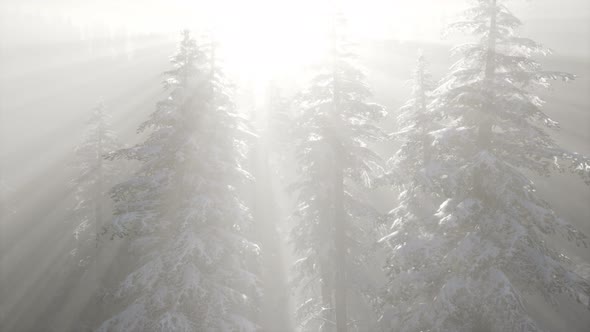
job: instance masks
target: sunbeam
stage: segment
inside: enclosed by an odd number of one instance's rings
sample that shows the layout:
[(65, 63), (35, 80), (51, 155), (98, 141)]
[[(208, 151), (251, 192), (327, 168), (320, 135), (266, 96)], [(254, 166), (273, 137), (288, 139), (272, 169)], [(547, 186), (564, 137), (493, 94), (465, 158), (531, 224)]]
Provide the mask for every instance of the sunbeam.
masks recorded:
[(0, 332), (163, 332), (238, 331), (243, 332), (588, 331), (590, 303), (590, 144), (590, 5), (589, 1), (515, 0), (297, 0), (149, 0), (0, 0)]

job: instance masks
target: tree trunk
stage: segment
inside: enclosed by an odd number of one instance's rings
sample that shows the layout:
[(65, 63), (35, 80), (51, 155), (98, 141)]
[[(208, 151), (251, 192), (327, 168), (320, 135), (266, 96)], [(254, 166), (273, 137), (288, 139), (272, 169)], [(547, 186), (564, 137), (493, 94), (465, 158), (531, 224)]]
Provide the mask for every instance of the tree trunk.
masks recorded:
[(339, 46), (337, 24), (336, 20), (333, 25), (333, 108), (332, 112), (333, 120), (331, 137), (332, 141), (334, 173), (332, 189), (333, 189), (333, 228), (335, 275), (334, 282), (334, 297), (336, 324), (336, 328), (337, 332), (347, 332), (347, 295), (346, 272), (346, 256), (347, 252), (346, 243), (346, 215), (344, 205), (344, 173), (343, 166), (344, 158), (341, 143), (339, 137), (341, 134), (340, 122), (342, 121), (340, 117), (340, 103), (339, 70), (338, 65), (339, 55)]
[(494, 104), (494, 84), (496, 66), (495, 63), (496, 41), (496, 31), (497, 27), (496, 20), (497, 18), (496, 9), (497, 0), (491, 0), (490, 27), (488, 37), (487, 53), (485, 67), (485, 74), (484, 78), (486, 87), (485, 92), (486, 101), (484, 107), (483, 118), (479, 126), (478, 133), (478, 145), (483, 149), (488, 149), (491, 142), (492, 130), (492, 115)]
[[(496, 38), (497, 0), (491, 0), (490, 5), (491, 9), (490, 14), (490, 26), (488, 36), (488, 40), (484, 79), (485, 88), (484, 92), (485, 102), (483, 106), (483, 117), (478, 127), (477, 147), (481, 150), (491, 150), (493, 123), (492, 119), (494, 107), (494, 83), (496, 67), (495, 62)], [(486, 170), (480, 167), (473, 173), (473, 185), (475, 193), (478, 197), (489, 203), (489, 202), (483, 182), (486, 172)]]
[[(103, 163), (103, 138), (104, 134), (103, 121), (103, 112), (101, 104), (100, 115), (98, 120), (97, 135), (97, 167), (95, 200), (94, 204), (95, 210), (95, 245), (94, 264), (95, 268), (94, 275), (94, 286), (100, 296), (102, 284), (102, 277), (103, 271), (101, 271), (100, 260), (99, 238), (101, 230), (103, 226), (103, 188), (104, 184)], [(96, 307), (97, 315), (102, 315), (102, 306), (98, 305)]]
[(334, 178), (334, 233), (335, 255), (335, 292), (334, 296), (336, 313), (336, 326), (337, 332), (347, 332), (347, 298), (346, 275), (346, 233), (345, 229), (346, 225), (345, 217), (344, 204), (343, 171), (340, 162), (340, 158), (336, 158), (336, 164)]
[(495, 57), (496, 45), (497, 15), (496, 11), (497, 7), (497, 0), (491, 0), (491, 4), (492, 10), (490, 14), (490, 27), (488, 37), (487, 54), (486, 58), (485, 79), (489, 81), (494, 79), (495, 75)]
[(321, 301), (323, 309), (322, 316), (322, 332), (329, 332), (333, 331), (334, 320), (333, 315), (334, 308), (333, 301), (333, 288), (331, 284), (332, 275), (327, 267), (329, 265), (324, 262), (322, 262), (320, 268), (322, 280), (321, 285)]
[(103, 181), (103, 145), (102, 143), (103, 139), (102, 112), (101, 112), (98, 125), (97, 132), (97, 181), (96, 186), (95, 209), (95, 229), (97, 238), (96, 240), (98, 241), (98, 237), (102, 223), (102, 217)]

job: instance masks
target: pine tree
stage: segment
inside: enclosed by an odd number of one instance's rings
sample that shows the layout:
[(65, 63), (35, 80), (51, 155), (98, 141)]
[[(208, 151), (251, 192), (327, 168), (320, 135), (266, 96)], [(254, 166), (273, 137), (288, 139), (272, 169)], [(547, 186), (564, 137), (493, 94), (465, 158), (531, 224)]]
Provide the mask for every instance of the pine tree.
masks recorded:
[[(553, 79), (572, 80), (571, 74), (543, 71), (532, 55), (549, 53), (543, 47), (530, 39), (519, 37), (515, 31), (522, 23), (498, 0), (479, 0), (465, 12), (465, 19), (451, 25), (480, 37), (478, 41), (454, 48), (462, 56), (437, 90), (431, 107), (444, 128), (429, 132), (433, 139), (431, 152), (442, 164), (439, 171), (427, 181), (439, 181), (443, 186), (439, 193), (445, 198), (435, 215), (437, 223), (432, 225), (429, 218), (416, 220), (420, 235), (399, 243), (391, 253), (395, 262), (406, 260), (405, 265), (390, 266), (392, 286), (412, 279), (413, 285), (395, 291), (391, 299), (393, 306), (400, 309), (391, 327), (401, 331), (538, 331), (543, 329), (526, 310), (525, 295), (533, 293), (542, 294), (548, 301), (555, 303), (557, 295), (565, 293), (579, 300), (581, 295), (590, 293), (589, 282), (575, 273), (568, 257), (549, 244), (547, 237), (558, 233), (579, 245), (587, 245), (587, 237), (556, 216), (548, 204), (536, 194), (533, 182), (526, 176), (532, 172), (545, 176), (555, 169), (569, 168), (582, 176), (587, 183), (590, 178), (590, 163), (588, 159), (560, 148), (542, 126), (554, 127), (558, 125), (541, 110), (543, 102), (532, 89), (548, 86)], [(405, 235), (392, 234), (391, 239)]]
[(75, 176), (70, 183), (74, 193), (75, 204), (71, 211), (70, 240), (72, 241), (66, 266), (61, 272), (60, 282), (56, 287), (56, 300), (67, 304), (53, 310), (50, 315), (55, 325), (62, 329), (85, 330), (84, 326), (90, 324), (90, 317), (97, 317), (102, 310), (99, 301), (108, 282), (105, 277), (102, 247), (100, 243), (100, 236), (110, 220), (112, 205), (108, 190), (115, 182), (115, 178), (120, 172), (118, 166), (104, 159), (106, 155), (120, 148), (116, 135), (111, 128), (110, 115), (106, 113), (104, 104), (101, 100), (93, 109), (88, 119), (85, 133), (82, 141), (74, 150), (75, 157), (72, 166)]
[(432, 92), (435, 87), (424, 56), (420, 53), (412, 80), (412, 96), (400, 110), (400, 114), (397, 119), (400, 130), (389, 137), (395, 141), (401, 143), (401, 147), (388, 161), (388, 169), (390, 170), (385, 178), (400, 191), (398, 207), (390, 212), (389, 216), (393, 228), (399, 228), (402, 224), (408, 227), (413, 227), (413, 221), (428, 217), (429, 211), (436, 210), (437, 192), (440, 185), (434, 175), (440, 171), (440, 164), (432, 153), (432, 138), (430, 132), (440, 127), (433, 119), (434, 114), (429, 106), (432, 101)]
[[(371, 94), (364, 80), (364, 76), (355, 63), (355, 57), (341, 32), (343, 26), (340, 20), (335, 29), (331, 58), (313, 79), (310, 86), (296, 99), (297, 114), (294, 132), (296, 157), (300, 178), (292, 187), (298, 196), (297, 223), (291, 232), (296, 254), (302, 257), (295, 264), (297, 275), (295, 281), (301, 289), (304, 300), (297, 312), (299, 322), (304, 329), (318, 329), (331, 330), (335, 320), (337, 331), (346, 331), (349, 323), (347, 308), (350, 302), (361, 303), (366, 294), (369, 269), (363, 264), (369, 264), (371, 256), (367, 254), (367, 245), (375, 241), (374, 224), (378, 215), (364, 200), (362, 187), (370, 184), (372, 175), (381, 170), (381, 158), (368, 146), (369, 142), (382, 139), (382, 133), (374, 123), (385, 115), (384, 107), (367, 101)], [(347, 299), (348, 295), (355, 295), (355, 302)], [(352, 291), (362, 291), (358, 295)]]
[(112, 163), (105, 162), (104, 157), (120, 147), (114, 132), (111, 128), (110, 117), (105, 111), (104, 102), (99, 102), (93, 111), (87, 123), (87, 129), (82, 143), (75, 148), (76, 161), (74, 165), (77, 175), (72, 181), (75, 192), (76, 205), (73, 210), (77, 224), (73, 230), (73, 234), (76, 241), (76, 247), (72, 253), (81, 267), (90, 264), (93, 249), (97, 246), (98, 237), (105, 225), (110, 199), (108, 195), (108, 188), (113, 184), (111, 182), (116, 171)]
[[(397, 206), (389, 212), (387, 218), (392, 232), (378, 241), (384, 243), (389, 250), (393, 250), (395, 254), (387, 257), (386, 269), (391, 279), (387, 285), (382, 304), (384, 322), (400, 316), (406, 309), (404, 301), (412, 300), (406, 296), (412, 296), (424, 286), (420, 280), (416, 280), (403, 272), (415, 270), (417, 262), (426, 261), (431, 253), (421, 249), (424, 245), (432, 240), (430, 234), (434, 232), (437, 224), (434, 215), (441, 201), (441, 177), (444, 167), (432, 147), (432, 137), (429, 133), (441, 127), (432, 119), (435, 115), (430, 105), (433, 100), (433, 92), (435, 84), (428, 69), (428, 64), (420, 51), (411, 82), (411, 97), (401, 108), (397, 120), (400, 130), (389, 137), (401, 146), (388, 161), (388, 172), (383, 178), (386, 185), (390, 185), (399, 192)], [(407, 244), (412, 242), (413, 246), (407, 246)]]
[(139, 128), (139, 132), (150, 131), (145, 141), (131, 148), (119, 150), (110, 157), (138, 160), (142, 166), (130, 179), (115, 186), (111, 191), (116, 204), (115, 216), (112, 227), (115, 235), (128, 237), (138, 262), (134, 269), (124, 280), (114, 295), (122, 301), (123, 309), (102, 324), (98, 331), (250, 331), (255, 329), (249, 305), (255, 288), (256, 277), (250, 272), (246, 262), (256, 251), (256, 247), (242, 235), (250, 223), (250, 214), (237, 196), (237, 187), (250, 177), (241, 167), (245, 151), (243, 121), (237, 113), (231, 98), (230, 87), (216, 62), (214, 45), (199, 47), (188, 31), (184, 31), (178, 51), (171, 59), (173, 69), (167, 72), (164, 87), (170, 92), (168, 98), (158, 103), (155, 111)]

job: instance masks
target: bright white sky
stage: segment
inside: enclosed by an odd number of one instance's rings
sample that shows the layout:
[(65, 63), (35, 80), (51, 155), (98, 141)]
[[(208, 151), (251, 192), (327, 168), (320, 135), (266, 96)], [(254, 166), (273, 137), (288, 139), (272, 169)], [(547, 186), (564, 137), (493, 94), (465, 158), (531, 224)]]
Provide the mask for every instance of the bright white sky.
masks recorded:
[[(330, 29), (330, 19), (337, 8), (341, 8), (347, 19), (351, 34), (359, 39), (393, 39), (429, 42), (440, 42), (442, 28), (467, 4), (469, 0), (99, 0), (0, 0), (0, 30), (10, 31), (0, 35), (0, 45), (13, 37), (16, 41), (27, 33), (34, 38), (39, 34), (52, 34), (44, 31), (30, 33), (31, 27), (41, 17), (49, 21), (66, 21), (78, 30), (78, 38), (86, 39), (93, 36), (97, 29), (111, 31), (115, 34), (128, 33), (175, 33), (186, 27), (199, 31), (213, 32), (216, 39), (225, 48), (227, 64), (233, 64), (246, 71), (245, 75), (264, 75), (280, 68), (294, 67), (311, 62), (324, 47), (326, 34)], [(512, 0), (509, 7), (525, 21), (538, 18), (559, 18), (580, 19), (584, 22), (590, 22), (590, 0)], [(590, 36), (590, 31), (576, 31), (576, 25), (573, 31), (580, 34), (574, 44), (583, 44), (586, 35)], [(22, 25), (20, 29), (12, 30), (5, 28), (10, 22)], [(34, 17), (28, 22), (18, 22), (23, 13)], [(554, 34), (551, 29), (541, 29), (544, 35)], [(590, 30), (590, 23), (580, 28)], [(563, 40), (564, 32), (559, 31), (559, 38)], [(564, 48), (563, 45), (549, 45)], [(584, 47), (590, 48), (587, 42)]]
[[(47, 42), (58, 41), (61, 30), (47, 32), (46, 26), (40, 25), (39, 31), (34, 31), (34, 26), (40, 19), (52, 22), (68, 22), (77, 38), (85, 39), (106, 31), (116, 35), (138, 33), (175, 33), (186, 27), (198, 31), (213, 32), (215, 39), (224, 47), (226, 64), (236, 66), (243, 76), (259, 76), (255, 80), (264, 81), (268, 73), (287, 68), (295, 68), (314, 61), (323, 50), (326, 35), (330, 30), (330, 19), (338, 7), (348, 20), (351, 35), (359, 39), (393, 39), (429, 42), (440, 42), (442, 28), (467, 4), (469, 0), (99, 0), (0, 0), (0, 31), (0, 46), (27, 37)], [(509, 7), (525, 21), (537, 18), (584, 18), (583, 22), (590, 22), (590, 0), (512, 0)], [(590, 31), (582, 31), (575, 44), (583, 44), (584, 36), (590, 35)], [(541, 31), (544, 36), (553, 33), (551, 29)], [(564, 32), (559, 31), (559, 38), (563, 39)], [(31, 15), (26, 19), (22, 19), (22, 15)], [(9, 25), (22, 25), (15, 29)], [(587, 23), (582, 29), (590, 27)]]
[[(468, 2), (468, 0), (100, 0), (0, 0), (0, 10), (13, 10), (39, 13), (43, 15), (66, 17), (78, 26), (107, 25), (114, 29), (124, 27), (129, 31), (155, 32), (162, 31), (177, 31), (179, 25), (201, 26), (215, 24), (219, 28), (233, 30), (242, 33), (251, 29), (258, 30), (269, 27), (280, 31), (286, 28), (292, 29), (313, 30), (318, 20), (338, 7), (342, 8), (358, 33), (372, 37), (415, 38), (432, 39), (437, 37), (437, 31), (445, 20)], [(527, 18), (536, 17), (561, 17), (590, 18), (590, 0), (512, 0), (510, 7)]]

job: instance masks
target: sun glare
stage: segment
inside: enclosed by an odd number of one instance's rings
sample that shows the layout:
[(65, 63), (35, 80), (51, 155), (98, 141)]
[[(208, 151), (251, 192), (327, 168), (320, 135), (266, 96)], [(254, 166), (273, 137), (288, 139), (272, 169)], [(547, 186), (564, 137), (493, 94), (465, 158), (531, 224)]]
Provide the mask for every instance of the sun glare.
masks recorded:
[(280, 0), (259, 0), (245, 1), (222, 0), (215, 2), (210, 2), (205, 9), (196, 4), (194, 10), (194, 22), (204, 23), (222, 47), (222, 53), (227, 69), (242, 79), (247, 80), (254, 87), (255, 99), (260, 102), (264, 100), (265, 88), (271, 80), (280, 76), (297, 76), (310, 64), (317, 63), (325, 52), (331, 24), (328, 18), (338, 11), (342, 11), (347, 19), (351, 37), (357, 39), (396, 39), (404, 41), (418, 39), (431, 39), (438, 36), (439, 27), (450, 8), (435, 0), (395, 1), (369, 0), (362, 2), (347, 0), (336, 1), (330, 0), (319, 1), (307, 0), (292, 1)]
[(220, 53), (228, 72), (255, 87), (257, 99), (263, 99), (264, 89), (268, 82), (278, 77), (292, 77), (300, 74), (306, 67), (319, 61), (327, 49), (331, 18), (337, 12), (341, 11), (347, 19), (349, 34), (353, 39), (364, 40), (386, 39), (409, 40), (436, 40), (445, 17), (456, 10), (457, 0), (439, 1), (435, 0), (394, 1), (376, 0), (357, 1), (353, 0), (247, 0), (175, 0), (164, 3), (148, 2), (141, 5), (145, 15), (135, 15), (134, 3), (100, 3), (75, 6), (34, 8), (25, 3), (20, 5), (26, 11), (38, 10), (47, 15), (58, 15), (66, 18), (79, 28), (81, 39), (92, 38), (92, 25), (106, 26), (113, 33), (170, 33), (176, 36), (179, 29), (188, 28), (200, 34), (204, 32), (212, 35), (220, 46)]
[[(211, 10), (214, 14), (211, 24), (214, 37), (221, 46), (222, 56), (229, 71), (237, 75), (239, 79), (248, 80), (253, 87), (257, 103), (263, 103), (267, 83), (280, 76), (291, 76), (319, 58), (324, 51), (326, 32), (325, 23), (322, 18), (326, 10), (312, 0), (302, 0), (296, 3), (287, 1), (255, 0), (247, 2), (222, 2), (215, 5)], [(233, 9), (229, 11), (224, 7), (230, 3)]]

